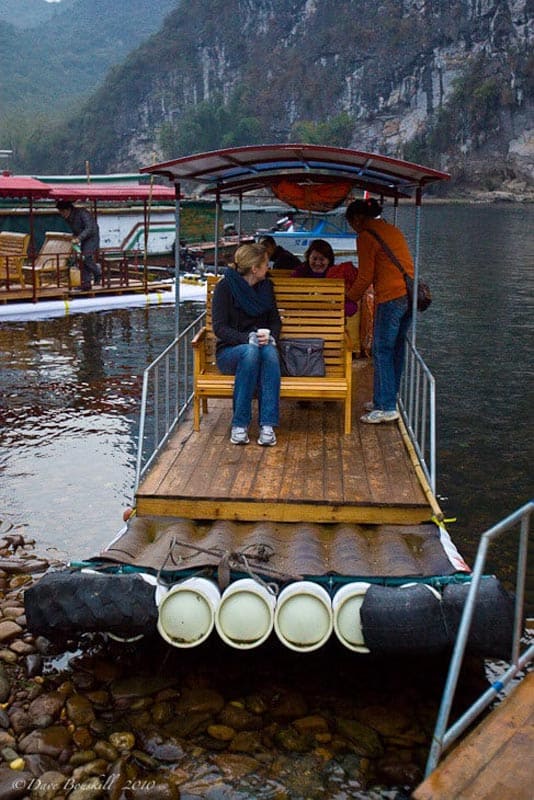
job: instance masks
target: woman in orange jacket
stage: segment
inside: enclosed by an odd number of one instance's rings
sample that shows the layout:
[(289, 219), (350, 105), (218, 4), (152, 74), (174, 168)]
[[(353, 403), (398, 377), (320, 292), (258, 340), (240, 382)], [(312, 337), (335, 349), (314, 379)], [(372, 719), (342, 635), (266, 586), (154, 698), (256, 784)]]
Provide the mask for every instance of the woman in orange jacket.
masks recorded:
[(367, 413), (360, 418), (364, 422), (373, 424), (394, 421), (399, 418), (396, 403), (404, 362), (405, 339), (411, 320), (411, 312), (403, 274), (391, 259), (379, 240), (383, 240), (410, 276), (414, 275), (414, 266), (407, 242), (399, 229), (381, 218), (382, 207), (376, 199), (354, 200), (346, 209), (346, 220), (357, 234), (357, 245), (359, 269), (358, 277), (347, 293), (348, 299), (358, 302), (369, 285), (373, 284), (376, 304), (373, 341), (374, 382), (372, 403), (366, 404)]

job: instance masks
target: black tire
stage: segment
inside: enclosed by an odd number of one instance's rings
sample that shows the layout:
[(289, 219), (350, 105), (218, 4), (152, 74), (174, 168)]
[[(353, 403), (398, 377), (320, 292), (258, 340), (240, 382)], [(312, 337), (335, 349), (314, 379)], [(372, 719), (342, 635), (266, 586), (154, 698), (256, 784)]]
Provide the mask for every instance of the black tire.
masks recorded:
[(87, 632), (109, 632), (123, 639), (155, 632), (158, 614), (155, 599), (155, 588), (137, 575), (90, 574), (74, 570), (63, 570), (47, 574), (25, 592), (25, 609), (28, 629), (35, 635), (42, 635), (54, 642)]

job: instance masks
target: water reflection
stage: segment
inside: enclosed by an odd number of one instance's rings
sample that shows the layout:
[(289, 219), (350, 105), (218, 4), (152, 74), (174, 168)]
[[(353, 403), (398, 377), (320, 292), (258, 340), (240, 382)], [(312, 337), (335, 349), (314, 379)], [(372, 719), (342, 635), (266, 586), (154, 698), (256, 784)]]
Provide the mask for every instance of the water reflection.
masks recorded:
[[(449, 530), (465, 556), (472, 559), (481, 532), (532, 497), (530, 430), (533, 370), (531, 353), (533, 333), (532, 210), (528, 205), (429, 205), (424, 209), (421, 244), (421, 263), (436, 298), (430, 311), (419, 317), (419, 346), (438, 382), (438, 487), (446, 514), (458, 518)], [(130, 502), (134, 478), (135, 442), (143, 369), (173, 337), (174, 321), (172, 308), (151, 307), (86, 314), (44, 321), (6, 324), (0, 330), (1, 397), (0, 402), (0, 517), (25, 525), (39, 542), (65, 550), (69, 556), (86, 555), (105, 545), (121, 525), (121, 510)], [(501, 574), (512, 571), (516, 559), (512, 541), (499, 544), (489, 565)], [(413, 209), (400, 208), (399, 223), (406, 231), (413, 218)], [(184, 304), (183, 325), (198, 313), (198, 304)], [(255, 227), (245, 219), (245, 229)]]

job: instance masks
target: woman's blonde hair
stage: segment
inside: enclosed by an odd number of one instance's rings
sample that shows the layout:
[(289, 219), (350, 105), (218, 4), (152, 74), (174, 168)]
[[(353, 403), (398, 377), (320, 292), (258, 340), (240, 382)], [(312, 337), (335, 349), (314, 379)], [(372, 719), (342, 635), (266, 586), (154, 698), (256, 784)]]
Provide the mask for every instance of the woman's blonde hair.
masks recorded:
[(260, 244), (255, 243), (251, 244), (244, 244), (237, 248), (234, 255), (234, 259), (230, 266), (236, 270), (239, 274), (243, 276), (249, 273), (253, 267), (258, 266), (264, 261), (267, 252), (264, 246)]

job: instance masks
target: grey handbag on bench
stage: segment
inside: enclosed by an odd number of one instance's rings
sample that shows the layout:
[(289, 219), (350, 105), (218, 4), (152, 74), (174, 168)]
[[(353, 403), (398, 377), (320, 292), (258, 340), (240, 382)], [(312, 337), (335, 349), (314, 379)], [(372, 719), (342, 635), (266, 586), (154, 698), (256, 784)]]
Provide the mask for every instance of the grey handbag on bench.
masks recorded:
[(324, 340), (320, 338), (305, 338), (297, 339), (281, 338), (278, 345), (281, 365), (281, 372), (282, 376), (303, 377), (324, 377), (325, 373), (324, 350)]

